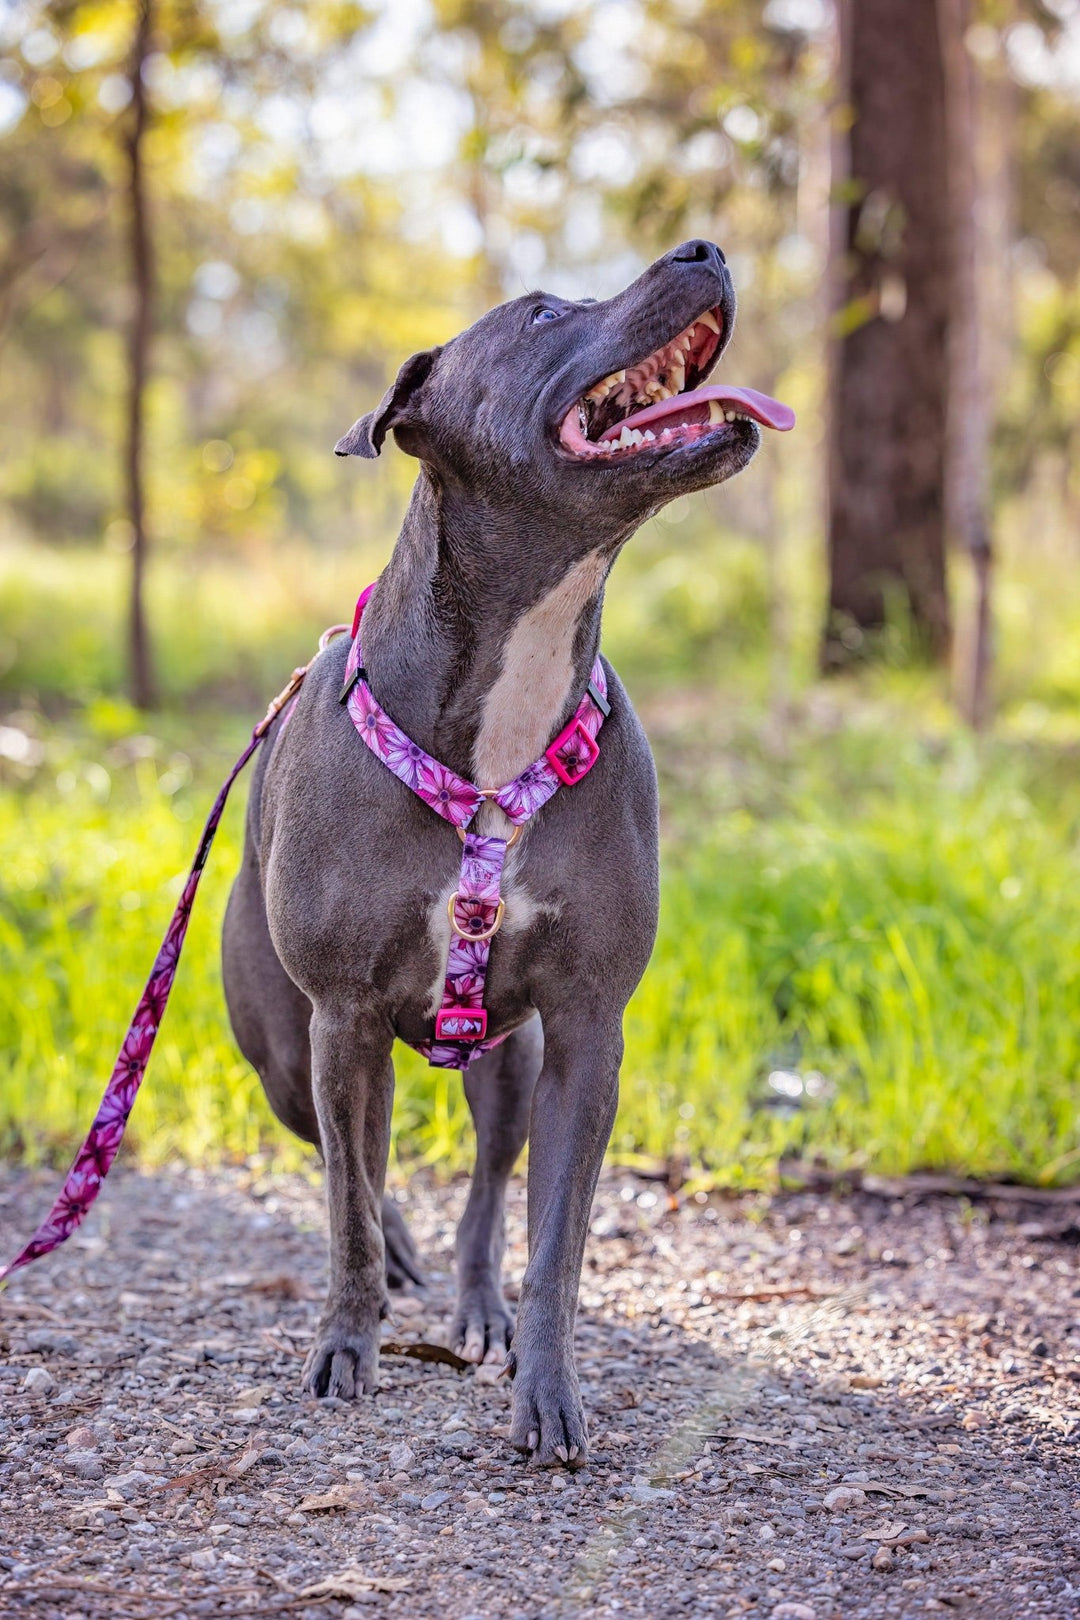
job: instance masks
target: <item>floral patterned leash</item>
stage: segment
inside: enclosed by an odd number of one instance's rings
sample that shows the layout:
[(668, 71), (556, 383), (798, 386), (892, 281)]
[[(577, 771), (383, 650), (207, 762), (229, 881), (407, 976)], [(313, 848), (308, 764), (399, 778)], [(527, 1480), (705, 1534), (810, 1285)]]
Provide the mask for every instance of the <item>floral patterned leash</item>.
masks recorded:
[[(187, 880), (127, 1032), (92, 1125), (72, 1165), (49, 1215), (14, 1259), (0, 1269), (0, 1284), (22, 1267), (58, 1248), (81, 1224), (96, 1198), (120, 1147), (128, 1119), (145, 1072), (173, 986), (199, 882), (231, 788), (250, 758), (262, 744), (274, 719), (297, 694), (310, 665), (295, 670), (288, 684), (269, 706), (219, 792), (204, 827)], [(335, 635), (347, 632), (348, 626), (335, 626), (320, 637), (320, 652)]]
[[(491, 941), (502, 925), (504, 906), (500, 888), (504, 860), (526, 823), (562, 786), (573, 786), (589, 772), (600, 754), (596, 736), (610, 711), (604, 669), (597, 656), (588, 684), (571, 720), (538, 759), (502, 788), (483, 789), (444, 766), (413, 742), (378, 704), (368, 683), (361, 650), (360, 631), (363, 614), (374, 588), (372, 584), (358, 598), (352, 626), (352, 638), (341, 699), (361, 737), (376, 757), (430, 808), (457, 829), (464, 845), (458, 888), (447, 902), (451, 936), (442, 1002), (436, 1015), (434, 1040), (413, 1044), (432, 1066), (463, 1069), (506, 1036), (486, 1037), (487, 1013), (483, 1003)], [(515, 825), (509, 840), (465, 830), (485, 801), (497, 805)]]

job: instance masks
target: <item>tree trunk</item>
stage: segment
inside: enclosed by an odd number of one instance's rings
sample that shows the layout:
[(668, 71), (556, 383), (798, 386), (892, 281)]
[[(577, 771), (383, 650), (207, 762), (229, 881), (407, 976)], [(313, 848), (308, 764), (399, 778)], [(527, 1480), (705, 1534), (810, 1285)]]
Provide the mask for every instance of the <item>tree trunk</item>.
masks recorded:
[(838, 135), (831, 259), (834, 312), (830, 376), (829, 477), (830, 596), (822, 656), (823, 668), (836, 668), (873, 651), (872, 633), (885, 626), (894, 595), (907, 610), (924, 654), (940, 662), (949, 654), (950, 624), (945, 572), (945, 449), (950, 270), (945, 85), (934, 0), (841, 0), (841, 98), (846, 104), (847, 133)]
[(143, 470), (145, 398), (153, 315), (153, 265), (144, 168), (144, 139), (150, 115), (142, 71), (150, 49), (152, 26), (152, 0), (138, 0), (138, 12), (130, 66), (131, 116), (125, 143), (129, 180), (129, 241), (132, 305), (128, 347), (129, 377), (124, 469), (132, 537), (132, 565), (128, 623), (130, 692), (135, 706), (146, 709), (153, 704), (155, 691), (144, 599), (147, 547)]
[(992, 548), (987, 501), (989, 408), (987, 369), (982, 352), (982, 291), (978, 269), (980, 230), (978, 216), (979, 189), (976, 168), (978, 140), (975, 69), (964, 40), (972, 19), (972, 0), (937, 0), (947, 91), (948, 174), (952, 202), (953, 308), (950, 332), (946, 510), (950, 540), (970, 557), (973, 574), (973, 598), (970, 624), (965, 626), (956, 667), (956, 697), (962, 715), (976, 731), (988, 724), (990, 702)]

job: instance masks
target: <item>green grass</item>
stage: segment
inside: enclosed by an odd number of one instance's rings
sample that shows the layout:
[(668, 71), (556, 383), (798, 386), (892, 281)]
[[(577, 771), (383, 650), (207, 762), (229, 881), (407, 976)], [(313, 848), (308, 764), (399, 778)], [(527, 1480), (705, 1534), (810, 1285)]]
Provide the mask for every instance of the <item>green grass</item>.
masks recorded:
[[(704, 1173), (730, 1184), (767, 1181), (784, 1149), (897, 1172), (925, 1166), (1054, 1182), (1074, 1178), (1080, 1161), (1080, 894), (1076, 874), (1080, 818), (1080, 772), (1070, 747), (1003, 742), (978, 748), (949, 725), (930, 734), (895, 707), (836, 691), (825, 714), (807, 709), (788, 748), (776, 753), (754, 713), (730, 707), (706, 721), (691, 705), (681, 725), (656, 726), (667, 819), (662, 927), (653, 963), (630, 1009), (616, 1153), (681, 1154)], [(203, 814), (244, 728), (195, 712), (158, 722), (153, 737), (134, 738), (123, 706), (101, 700), (61, 728), (31, 714), (16, 718), (40, 739), (41, 755), (7, 767), (0, 793), (0, 1149), (53, 1157), (70, 1151), (89, 1120), (189, 861)], [(227, 1030), (216, 947), (228, 885), (239, 856), (240, 803), (230, 807), (204, 879), (176, 989), (132, 1123), (131, 1144), (145, 1161), (270, 1152), (282, 1164), (304, 1157), (273, 1121)], [(457, 1166), (471, 1151), (460, 1078), (400, 1053), (397, 1153)], [(778, 1069), (809, 1077), (816, 1095), (784, 1108), (767, 1080)]]

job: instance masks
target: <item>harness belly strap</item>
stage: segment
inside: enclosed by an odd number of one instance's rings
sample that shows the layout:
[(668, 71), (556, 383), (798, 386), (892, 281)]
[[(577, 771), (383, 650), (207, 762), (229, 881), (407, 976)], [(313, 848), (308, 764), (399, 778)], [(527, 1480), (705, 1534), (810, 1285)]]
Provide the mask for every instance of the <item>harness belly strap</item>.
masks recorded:
[(414, 1044), (433, 1066), (465, 1069), (476, 1057), (498, 1045), (504, 1036), (487, 1037), (487, 1013), (483, 1003), (491, 941), (501, 925), (504, 907), (499, 888), (505, 856), (512, 840), (465, 831), (484, 802), (495, 803), (519, 829), (563, 786), (574, 786), (590, 771), (599, 755), (597, 735), (609, 710), (605, 673), (599, 656), (594, 662), (587, 687), (570, 722), (537, 759), (509, 783), (495, 790), (482, 790), (426, 753), (386, 714), (371, 691), (363, 663), (360, 638), (362, 615), (375, 586), (369, 586), (358, 599), (341, 699), (362, 739), (381, 762), (430, 808), (458, 829), (464, 841), (458, 886), (449, 903), (451, 937), (442, 1003), (436, 1016), (434, 1039)]

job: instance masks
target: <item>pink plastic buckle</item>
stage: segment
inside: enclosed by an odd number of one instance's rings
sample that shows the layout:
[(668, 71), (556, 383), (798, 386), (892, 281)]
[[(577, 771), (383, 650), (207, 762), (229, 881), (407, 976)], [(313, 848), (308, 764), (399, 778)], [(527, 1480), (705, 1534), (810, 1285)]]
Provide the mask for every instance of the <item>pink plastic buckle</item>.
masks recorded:
[[(584, 777), (595, 763), (600, 751), (597, 743), (581, 719), (575, 717), (546, 750), (545, 756), (554, 771), (564, 785), (574, 785)], [(558, 755), (570, 746), (569, 760), (565, 763)]]
[(487, 1013), (485, 1008), (458, 1007), (441, 1008), (436, 1017), (435, 1032), (436, 1040), (446, 1040), (464, 1042), (475, 1042), (484, 1039), (487, 1025)]

